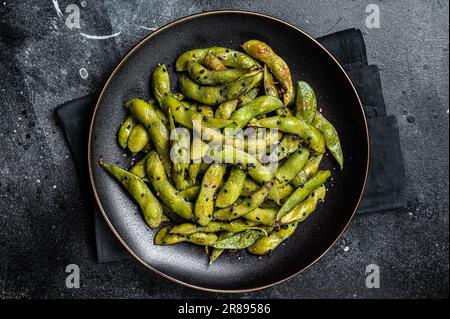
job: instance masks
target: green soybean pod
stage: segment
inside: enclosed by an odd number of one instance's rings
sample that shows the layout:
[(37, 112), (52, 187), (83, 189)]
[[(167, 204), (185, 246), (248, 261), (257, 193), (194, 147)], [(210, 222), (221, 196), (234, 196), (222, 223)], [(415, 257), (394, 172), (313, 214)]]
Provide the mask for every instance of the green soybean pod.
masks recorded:
[(146, 162), (149, 156), (149, 154), (147, 154), (140, 160), (135, 164), (133, 165), (129, 171), (135, 175), (142, 179), (146, 178), (146, 170), (145, 165), (146, 167)]
[(250, 178), (246, 178), (246, 179), (244, 182), (243, 187), (241, 192), (241, 196), (249, 196), (253, 193), (258, 190), (260, 186), (259, 186), (257, 182), (256, 182)]
[(264, 202), (268, 195), (274, 183), (270, 182), (263, 185), (260, 189), (255, 192), (249, 197), (244, 199), (243, 201), (236, 205), (233, 205), (229, 207), (217, 210), (214, 213), (214, 218), (218, 220), (227, 221), (236, 219), (252, 211), (260, 206)]
[(317, 154), (309, 158), (302, 171), (292, 180), (292, 184), (297, 188), (306, 183), (309, 178), (315, 174), (318, 170), (318, 169), (323, 157), (323, 154)]
[(163, 99), (163, 104), (167, 110), (170, 110), (175, 122), (184, 126), (191, 129), (193, 128), (193, 121), (200, 121), (202, 126), (202, 127), (215, 128), (219, 129), (228, 126), (232, 121), (230, 120), (222, 119), (206, 116), (202, 114), (191, 109), (185, 107), (183, 103), (174, 98), (173, 96), (169, 95)]
[(283, 107), (283, 103), (277, 98), (270, 96), (260, 96), (240, 108), (231, 115), (230, 120), (235, 121), (227, 127), (236, 128), (242, 128), (252, 119), (256, 117), (264, 114), (269, 113)]
[(257, 98), (259, 94), (260, 89), (257, 86), (250, 90), (246, 93), (238, 97), (238, 107), (241, 107)]
[(153, 151), (149, 153), (146, 165), (146, 169), (147, 175), (154, 189), (159, 197), (166, 206), (181, 217), (188, 220), (193, 220), (194, 216), (192, 203), (179, 196), (179, 192), (169, 181), (160, 159), (156, 152)]
[(155, 101), (152, 100), (148, 103), (140, 99), (132, 99), (125, 104), (137, 121), (144, 125), (148, 132), (153, 145), (160, 157), (166, 171), (170, 176), (171, 164), (169, 153), (170, 146), (169, 133), (168, 129), (156, 114), (154, 106)]
[(255, 60), (246, 54), (244, 53), (227, 48), (219, 47), (211, 47), (209, 48), (196, 49), (185, 52), (178, 57), (175, 64), (177, 72), (185, 71), (188, 62), (197, 62), (201, 63), (204, 59), (208, 53), (209, 53), (219, 58), (225, 66), (229, 67), (249, 69), (255, 67), (260, 67), (260, 64)]
[(150, 140), (149, 135), (146, 129), (142, 124), (137, 124), (133, 129), (129, 137), (127, 145), (129, 150), (133, 153), (137, 153), (141, 151), (145, 148), (149, 141)]
[(256, 209), (242, 216), (245, 220), (257, 223), (262, 225), (269, 226), (274, 225), (276, 218), (278, 210), (277, 209), (267, 208), (256, 208)]
[(215, 206), (221, 208), (227, 207), (233, 204), (239, 197), (245, 182), (246, 176), (246, 172), (236, 167), (231, 170), (229, 177), (221, 188), (217, 196)]
[(296, 116), (304, 119), (307, 123), (311, 124), (312, 123), (317, 111), (317, 101), (315, 93), (311, 86), (307, 82), (301, 81), (297, 81), (297, 86), (296, 109)]
[(207, 53), (204, 58), (202, 62), (202, 66), (203, 65), (209, 69), (212, 70), (225, 70), (226, 68), (221, 59), (210, 53)]
[(310, 153), (309, 148), (304, 147), (292, 154), (277, 170), (275, 174), (275, 185), (280, 188), (290, 183), (304, 167), (309, 157)]
[(214, 118), (214, 111), (212, 107), (208, 105), (201, 105), (199, 106), (198, 107), (198, 112), (203, 115), (206, 116), (211, 117), (209, 118)]
[(238, 104), (238, 100), (234, 100), (226, 101), (221, 103), (217, 108), (215, 113), (215, 117), (218, 118), (225, 119), (229, 119), (234, 111), (235, 111)]
[(155, 245), (172, 245), (183, 242), (187, 242), (203, 246), (213, 246), (217, 240), (218, 236), (213, 233), (195, 233), (188, 236), (181, 235), (177, 234), (173, 234), (169, 233), (171, 227), (164, 227), (159, 231), (155, 237)]
[(191, 223), (185, 223), (177, 225), (170, 229), (170, 233), (185, 235), (190, 235), (194, 233), (200, 232), (209, 233), (216, 233), (221, 231), (238, 232), (244, 231), (252, 229), (259, 230), (263, 232), (267, 231), (264, 228), (248, 224), (242, 221), (236, 220), (238, 221), (224, 222), (218, 222), (212, 221), (206, 226), (199, 226), (195, 224)]
[(301, 144), (301, 142), (300, 138), (296, 135), (291, 134), (288, 134), (284, 135), (281, 141), (277, 146), (271, 153), (269, 158), (271, 162), (275, 162), (283, 160), (291, 154), (298, 150)]
[(325, 143), (321, 133), (315, 128), (304, 121), (295, 117), (285, 116), (287, 117), (279, 116), (275, 116), (273, 117), (263, 118), (259, 120), (254, 119), (249, 122), (249, 125), (258, 127), (273, 128), (277, 128), (283, 132), (297, 135), (304, 140), (308, 142), (311, 148), (318, 153), (325, 153)]
[(203, 104), (215, 106), (225, 101), (236, 99), (241, 95), (246, 93), (258, 84), (262, 79), (262, 72), (258, 71), (252, 71), (232, 82), (226, 84), (215, 86), (205, 86), (197, 84), (188, 77), (183, 75), (179, 80), (179, 86), (180, 90), (186, 97)]
[(200, 186), (198, 185), (194, 185), (184, 190), (179, 192), (180, 197), (181, 197), (190, 201), (195, 201), (195, 200), (197, 197), (200, 190)]
[(280, 245), (284, 241), (290, 237), (295, 231), (297, 228), (298, 223), (292, 223), (290, 224), (281, 226), (279, 229), (274, 230), (267, 235), (261, 237), (252, 244), (248, 249), (249, 252), (255, 255), (265, 255)]
[(295, 222), (300, 222), (306, 219), (315, 209), (319, 201), (323, 201), (325, 197), (326, 192), (326, 188), (322, 185), (314, 190), (307, 198), (288, 213), (281, 218), (277, 223), (281, 225), (284, 224), (289, 224)]
[(264, 90), (266, 95), (278, 98), (278, 91), (273, 80), (273, 79), (272, 75), (267, 67), (267, 65), (264, 65), (264, 82), (263, 80), (264, 86)]
[(229, 145), (215, 147), (210, 149), (208, 155), (215, 161), (224, 163), (228, 163), (230, 158), (233, 163), (243, 166), (250, 176), (256, 181), (261, 184), (267, 182), (271, 181), (273, 177), (272, 171), (267, 167), (261, 164), (254, 156), (239, 149), (235, 148)]
[(290, 71), (288, 66), (285, 61), (274, 52), (270, 46), (265, 43), (261, 41), (255, 40), (249, 40), (242, 45), (243, 50), (254, 58), (266, 64), (274, 76), (277, 78), (283, 89), (283, 93), (282, 93), (284, 105), (288, 105), (292, 98), (294, 92), (292, 80)]
[(163, 210), (159, 202), (144, 182), (140, 178), (133, 174), (116, 166), (105, 163), (100, 161), (100, 164), (110, 172), (123, 186), (139, 205), (143, 214), (145, 220), (149, 227), (153, 229), (159, 226), (163, 219)]
[(220, 85), (231, 82), (237, 79), (245, 74), (248, 71), (244, 69), (234, 69), (214, 70), (210, 70), (205, 67), (199, 63), (195, 62), (188, 62), (186, 66), (187, 72), (191, 79), (195, 82), (202, 85)]
[(224, 176), (226, 170), (226, 166), (222, 164), (212, 164), (206, 171), (203, 178), (200, 190), (195, 203), (194, 211), (197, 221), (200, 225), (205, 226), (212, 220), (214, 208), (214, 196), (221, 183)]
[(124, 149), (127, 147), (127, 143), (130, 135), (134, 128), (136, 124), (136, 122), (133, 116), (129, 115), (125, 121), (123, 122), (118, 131), (117, 138), (118, 143), (121, 148)]
[(334, 127), (321, 113), (317, 112), (312, 123), (313, 126), (319, 130), (322, 134), (327, 148), (333, 156), (338, 163), (341, 169), (343, 169), (343, 162), (344, 162), (342, 149), (337, 131)]
[(328, 178), (331, 174), (329, 170), (326, 170), (318, 172), (302, 186), (301, 186), (284, 202), (277, 215), (277, 219), (280, 219), (294, 208), (315, 190), (316, 188), (325, 183)]
[(216, 241), (213, 246), (214, 248), (225, 249), (244, 249), (252, 245), (257, 239), (261, 237), (264, 233), (258, 230), (247, 230), (233, 235), (229, 237)]
[(162, 102), (165, 96), (171, 95), (170, 84), (170, 80), (167, 68), (164, 64), (160, 64), (154, 71), (152, 75), (151, 81), (151, 85), (153, 93), (160, 106), (163, 107)]
[[(211, 264), (221, 255), (224, 250), (225, 249), (214, 248), (210, 256), (210, 264)], [(219, 234), (218, 241), (230, 237), (235, 234), (232, 232), (231, 232), (224, 231)]]

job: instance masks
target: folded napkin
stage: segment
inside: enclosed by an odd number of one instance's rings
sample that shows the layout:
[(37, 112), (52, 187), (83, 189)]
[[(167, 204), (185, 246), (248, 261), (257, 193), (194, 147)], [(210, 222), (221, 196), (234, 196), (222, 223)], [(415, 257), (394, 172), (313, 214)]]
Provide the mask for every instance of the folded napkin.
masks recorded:
[[(357, 213), (362, 213), (396, 209), (405, 206), (405, 176), (403, 159), (400, 147), (397, 119), (393, 116), (387, 116), (378, 69), (376, 65), (368, 65), (365, 43), (361, 31), (356, 29), (349, 29), (318, 38), (318, 41), (328, 49), (344, 67), (352, 80), (358, 92), (364, 107), (368, 122), (371, 147), (371, 159), (368, 178), (365, 192)], [(97, 95), (91, 95), (59, 105), (55, 110), (73, 157), (76, 162), (81, 189), (85, 190), (86, 205), (87, 209), (93, 210), (95, 215), (95, 231), (98, 261), (101, 263), (122, 260), (130, 257), (116, 239), (99, 212), (90, 190), (87, 168), (87, 147), (89, 126)]]

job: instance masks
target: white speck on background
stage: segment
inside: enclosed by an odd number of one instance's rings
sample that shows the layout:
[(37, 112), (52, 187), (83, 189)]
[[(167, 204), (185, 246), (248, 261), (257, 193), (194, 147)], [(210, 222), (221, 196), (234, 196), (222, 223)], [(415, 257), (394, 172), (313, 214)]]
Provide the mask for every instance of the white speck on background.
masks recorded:
[(119, 32), (113, 34), (107, 35), (91, 35), (80, 32), (80, 36), (81, 35), (86, 38), (90, 39), (101, 40), (108, 39), (114, 37), (115, 37), (121, 34), (120, 30)]
[(348, 252), (350, 248), (347, 246), (345, 247), (344, 248), (344, 252)]
[(57, 185), (53, 185), (53, 189), (56, 189), (57, 187)]
[(79, 71), (79, 73), (81, 77), (81, 78), (86, 79), (87, 79), (89, 75), (88, 74), (87, 70), (85, 68), (81, 68)]
[(36, 182), (39, 183), (41, 182), (40, 179), (37, 179)]

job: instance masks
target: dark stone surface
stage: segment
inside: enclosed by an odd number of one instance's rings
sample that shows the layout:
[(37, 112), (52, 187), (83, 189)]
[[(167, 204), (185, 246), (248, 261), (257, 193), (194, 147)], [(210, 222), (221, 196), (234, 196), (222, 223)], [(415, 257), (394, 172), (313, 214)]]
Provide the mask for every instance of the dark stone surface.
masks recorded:
[[(270, 14), (300, 27), (314, 36), (352, 27), (361, 28), (365, 33), (369, 62), (379, 66), (388, 113), (397, 116), (406, 166), (408, 207), (403, 210), (358, 216), (336, 245), (320, 261), (292, 280), (272, 288), (238, 296), (245, 298), (280, 298), (319, 297), (354, 298), (444, 297), (448, 295), (448, 50), (448, 1), (378, 1), (381, 11), (381, 29), (367, 29), (364, 24), (366, 3), (354, 1), (284, 1), (282, 5), (274, 1), (123, 1), (114, 3), (103, 1), (42, 1), (0, 1), (0, 75), (1, 105), (0, 156), (0, 296), (4, 298), (39, 297), (107, 297), (142, 298), (231, 297), (194, 291), (159, 278), (133, 260), (101, 265), (96, 263), (91, 216), (85, 212), (73, 162), (69, 154), (60, 129), (53, 116), (53, 109), (61, 103), (97, 91), (120, 58), (134, 43), (149, 32), (146, 28), (160, 26), (176, 18), (197, 12), (225, 8), (246, 9)], [(58, 3), (63, 13), (69, 3), (79, 3), (81, 10), (81, 29), (68, 29), (53, 4)], [(381, 289), (365, 289), (365, 267), (371, 263), (379, 265), (381, 273)], [(66, 289), (65, 284), (65, 266), (74, 263), (81, 268), (81, 289)], [(111, 34), (121, 31), (118, 36), (105, 40), (90, 39), (80, 34)], [(84, 80), (80, 75), (80, 68), (86, 68), (88, 75)]]

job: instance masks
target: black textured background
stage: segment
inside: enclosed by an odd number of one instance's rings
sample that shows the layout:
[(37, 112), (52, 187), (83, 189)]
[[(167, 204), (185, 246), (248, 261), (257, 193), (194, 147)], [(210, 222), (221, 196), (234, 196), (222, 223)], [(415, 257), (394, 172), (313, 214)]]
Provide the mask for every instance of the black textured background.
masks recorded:
[[(381, 29), (367, 29), (364, 24), (366, 3), (358, 1), (192, 1), (7, 1), (0, 1), (0, 93), (1, 99), (0, 164), (0, 298), (36, 297), (83, 297), (174, 298), (228, 296), (203, 293), (179, 286), (152, 274), (133, 260), (101, 265), (96, 263), (92, 226), (82, 204), (74, 165), (53, 114), (54, 107), (66, 101), (98, 91), (121, 56), (137, 41), (150, 31), (144, 28), (158, 27), (175, 19), (192, 13), (221, 8), (245, 9), (269, 14), (287, 21), (316, 36), (352, 27), (362, 28), (366, 40), (369, 62), (379, 66), (388, 113), (396, 116), (399, 122), (402, 147), (406, 167), (408, 208), (402, 210), (358, 216), (334, 248), (312, 267), (290, 281), (270, 289), (238, 296), (259, 298), (336, 297), (351, 298), (410, 297), (448, 297), (448, 5), (447, 1), (422, 1), (418, 0), (374, 1), (381, 8)], [(81, 29), (68, 29), (55, 7), (56, 2), (63, 15), (67, 4), (76, 3), (81, 7)], [(365, 267), (371, 263), (379, 265), (381, 273), (381, 289), (365, 289)], [(65, 266), (74, 263), (81, 268), (81, 288), (68, 290), (65, 285)], [(88, 39), (80, 33), (100, 35), (118, 33), (116, 37), (105, 40)], [(78, 71), (83, 67), (89, 76), (84, 80)]]

